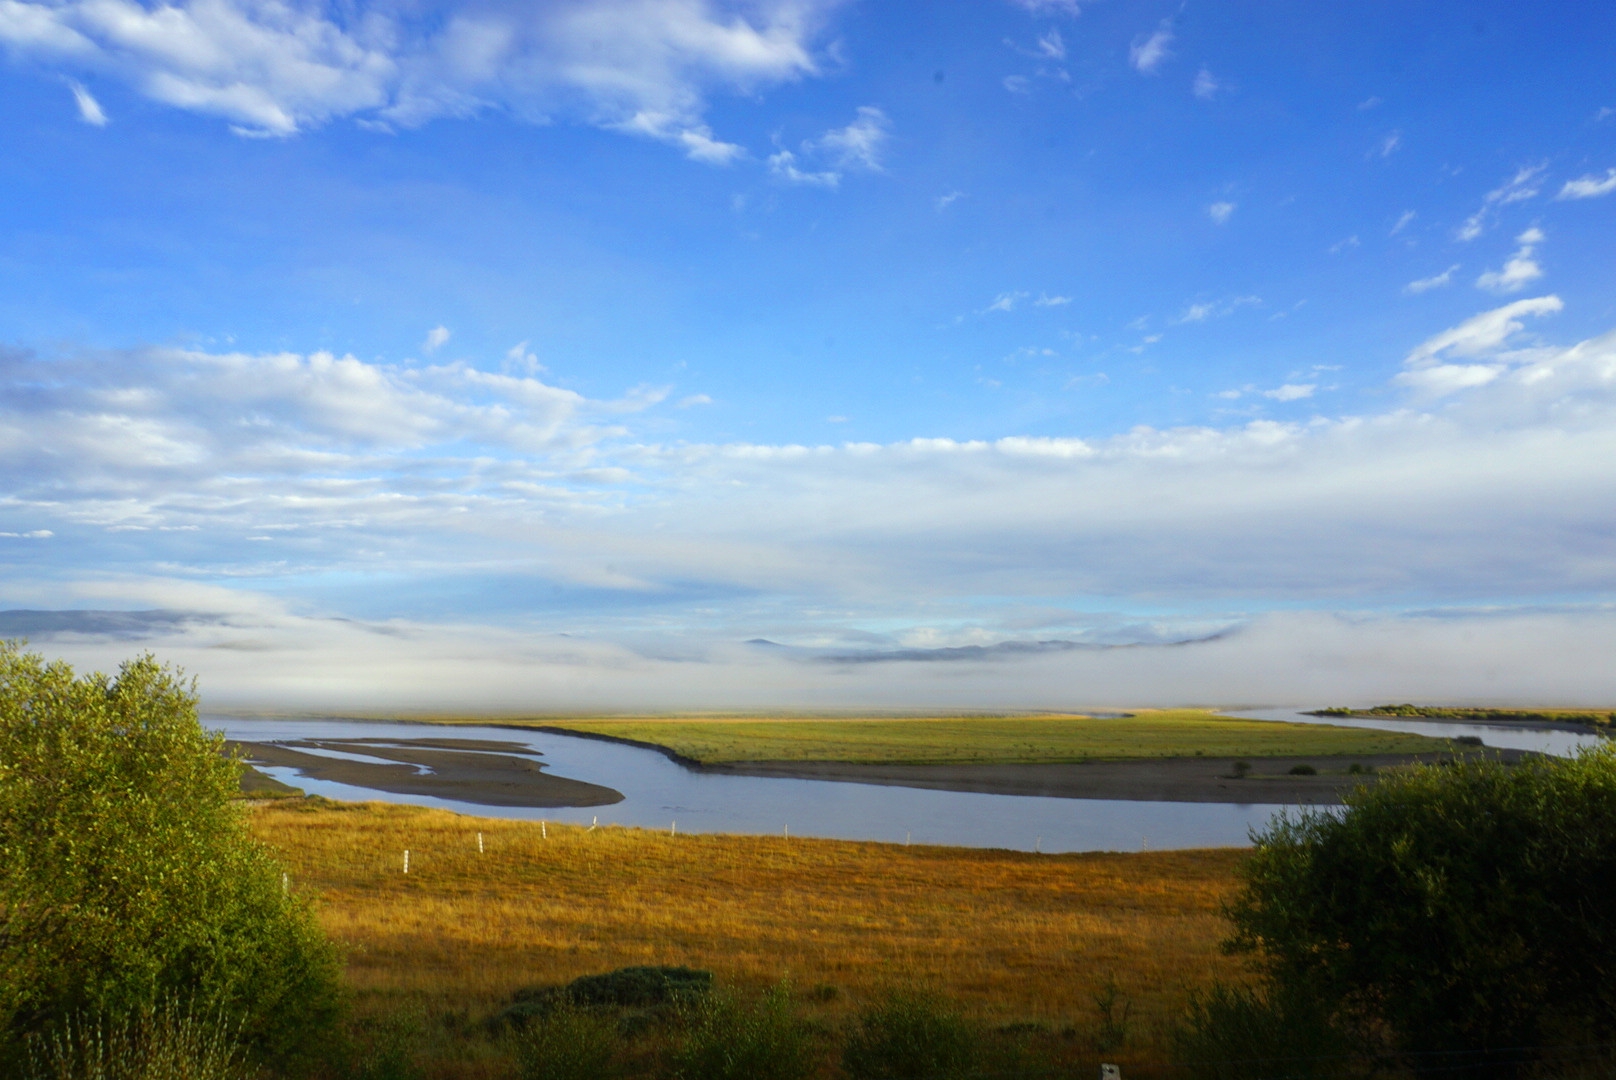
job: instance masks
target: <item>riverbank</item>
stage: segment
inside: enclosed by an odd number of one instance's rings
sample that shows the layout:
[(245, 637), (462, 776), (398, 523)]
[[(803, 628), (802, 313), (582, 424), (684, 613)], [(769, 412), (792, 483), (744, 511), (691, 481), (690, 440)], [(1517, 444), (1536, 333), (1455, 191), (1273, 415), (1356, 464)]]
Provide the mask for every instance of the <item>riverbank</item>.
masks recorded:
[(1236, 888), (1240, 849), (1060, 855), (759, 836), (694, 835), (471, 817), (407, 806), (287, 800), (250, 809), (251, 829), (286, 862), (293, 891), (313, 893), (322, 925), (347, 950), (347, 980), (362, 1017), (418, 1017), (430, 1077), (478, 1077), (494, 1052), (482, 1024), (520, 989), (637, 964), (687, 965), (714, 971), (720, 983), (751, 992), (787, 979), (803, 1010), (834, 1024), (890, 986), (927, 986), (991, 1025), (1028, 1024), (1069, 1036), (1084, 1053), (1084, 1074), (1100, 1059), (1090, 1043), (1098, 1024), (1095, 997), (1114, 984), (1117, 1012), (1128, 1008), (1128, 1042), (1103, 1060), (1159, 1065), (1165, 1053), (1164, 1029), (1181, 1011), (1189, 993), (1215, 979), (1240, 980), (1245, 969), (1217, 946), (1228, 930), (1218, 911)]

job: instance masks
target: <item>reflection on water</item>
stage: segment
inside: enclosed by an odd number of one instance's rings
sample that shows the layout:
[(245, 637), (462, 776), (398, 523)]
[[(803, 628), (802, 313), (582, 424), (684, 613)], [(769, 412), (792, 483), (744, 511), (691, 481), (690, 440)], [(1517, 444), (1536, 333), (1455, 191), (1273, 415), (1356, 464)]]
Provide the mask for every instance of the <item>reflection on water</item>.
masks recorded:
[(1310, 716), (1294, 708), (1250, 710), (1226, 713), (1232, 717), (1365, 728), (1431, 736), (1441, 738), (1478, 737), (1486, 746), (1504, 749), (1519, 749), (1568, 758), (1580, 748), (1599, 745), (1605, 741), (1603, 736), (1563, 730), (1452, 722), (1360, 717)]
[(1243, 845), (1281, 806), (1096, 800), (954, 792), (830, 781), (741, 776), (691, 771), (653, 750), (590, 739), (500, 727), (450, 727), (329, 720), (275, 721), (206, 716), (203, 724), (242, 742), (343, 738), (406, 739), (436, 736), (504, 741), (540, 754), (550, 773), (608, 786), (626, 795), (622, 803), (573, 810), (499, 807), (384, 792), (303, 778), (292, 768), (273, 767), (260, 770), (311, 793), (338, 799), (404, 802), (490, 816), (623, 825), (694, 832), (792, 835), (1054, 852), (1105, 850), (1121, 851)]

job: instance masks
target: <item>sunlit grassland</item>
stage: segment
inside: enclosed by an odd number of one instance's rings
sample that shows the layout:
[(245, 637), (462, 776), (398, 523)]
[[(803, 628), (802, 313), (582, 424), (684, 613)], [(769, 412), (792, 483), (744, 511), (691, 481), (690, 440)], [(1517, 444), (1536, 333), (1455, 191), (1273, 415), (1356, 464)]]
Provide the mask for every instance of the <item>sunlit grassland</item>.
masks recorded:
[(633, 740), (666, 748), (685, 758), (707, 764), (750, 761), (898, 764), (1017, 764), (1196, 756), (1245, 757), (1409, 754), (1452, 750), (1452, 743), (1444, 739), (1321, 724), (1281, 723), (1242, 719), (1199, 709), (1142, 711), (1122, 718), (1061, 715), (842, 719), (670, 717), (503, 720), (499, 723), (538, 725)]
[(636, 964), (685, 964), (708, 969), (733, 986), (758, 989), (787, 977), (798, 991), (835, 985), (836, 1000), (811, 1007), (832, 1019), (885, 987), (907, 983), (934, 988), (988, 1022), (1036, 1021), (1086, 1032), (1095, 1024), (1094, 996), (1110, 977), (1131, 1005), (1135, 1046), (1122, 1060), (1160, 1060), (1161, 1026), (1181, 1009), (1188, 990), (1216, 977), (1239, 978), (1240, 967), (1217, 948), (1227, 930), (1217, 911), (1233, 887), (1240, 850), (1058, 855), (757, 836), (678, 835), (615, 827), (594, 829), (531, 822), (465, 817), (442, 811), (385, 804), (313, 807), (299, 800), (253, 808), (252, 829), (283, 855), (295, 889), (317, 892), (322, 923), (348, 950), (348, 975), (361, 1010), (417, 1009), (432, 1017), (462, 1012), (473, 1021), (494, 1011), (518, 988)]

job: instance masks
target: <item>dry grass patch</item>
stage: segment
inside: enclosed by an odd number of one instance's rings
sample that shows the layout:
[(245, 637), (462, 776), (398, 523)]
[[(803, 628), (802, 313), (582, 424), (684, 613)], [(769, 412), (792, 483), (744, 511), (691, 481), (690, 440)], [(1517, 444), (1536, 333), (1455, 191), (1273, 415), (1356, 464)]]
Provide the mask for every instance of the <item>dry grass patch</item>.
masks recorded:
[[(349, 977), (362, 1010), (401, 1006), (477, 1019), (494, 1011), (518, 988), (636, 964), (684, 964), (713, 970), (722, 982), (756, 989), (788, 976), (799, 991), (830, 984), (842, 992), (825, 1010), (834, 1015), (883, 988), (908, 981), (930, 986), (991, 1022), (1033, 1020), (1088, 1031), (1095, 1023), (1094, 996), (1110, 977), (1131, 1001), (1139, 1054), (1154, 1057), (1155, 1029), (1181, 1009), (1188, 988), (1240, 972), (1216, 947), (1226, 930), (1217, 910), (1232, 889), (1240, 850), (1038, 856), (1013, 852), (751, 836), (670, 835), (616, 827), (597, 829), (530, 823), (379, 803), (314, 806), (297, 800), (253, 809), (253, 831), (281, 851), (297, 888), (318, 889), (324, 926), (349, 949)], [(401, 870), (405, 849), (411, 851), (408, 877)]]

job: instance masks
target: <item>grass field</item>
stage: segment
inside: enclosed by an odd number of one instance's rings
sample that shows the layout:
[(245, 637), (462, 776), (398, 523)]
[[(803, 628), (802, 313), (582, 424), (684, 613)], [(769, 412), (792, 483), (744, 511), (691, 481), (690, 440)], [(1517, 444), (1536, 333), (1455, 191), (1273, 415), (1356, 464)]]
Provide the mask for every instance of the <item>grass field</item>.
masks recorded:
[[(684, 835), (552, 825), (486, 819), (391, 804), (316, 804), (291, 799), (250, 810), (253, 832), (280, 851), (297, 889), (317, 892), (323, 925), (348, 949), (348, 972), (361, 1016), (403, 1012), (424, 1017), (435, 1077), (503, 1076), (505, 1068), (476, 1026), (518, 988), (636, 964), (685, 964), (710, 969), (732, 987), (761, 988), (788, 976), (814, 1014), (832, 1023), (883, 988), (907, 982), (933, 988), (989, 1023), (1032, 1021), (1063, 1029), (1080, 1055), (1097, 1023), (1095, 996), (1110, 978), (1131, 1006), (1130, 1043), (1106, 1059), (1139, 1064), (1161, 1061), (1163, 1028), (1181, 1009), (1189, 990), (1217, 977), (1240, 978), (1241, 968), (1217, 948), (1226, 930), (1217, 911), (1233, 887), (1240, 850), (1042, 856), (1010, 852), (746, 836)], [(836, 987), (834, 1000), (807, 1002), (816, 987)]]
[(943, 764), (1039, 763), (1196, 756), (1243, 757), (1358, 755), (1438, 752), (1453, 749), (1448, 740), (1319, 724), (1287, 724), (1230, 718), (1207, 710), (1142, 711), (1126, 717), (1105, 718), (1063, 715), (849, 719), (665, 718), (616, 718), (503, 720), (499, 723), (550, 727), (628, 739), (664, 747), (687, 759), (708, 764), (745, 761)]

